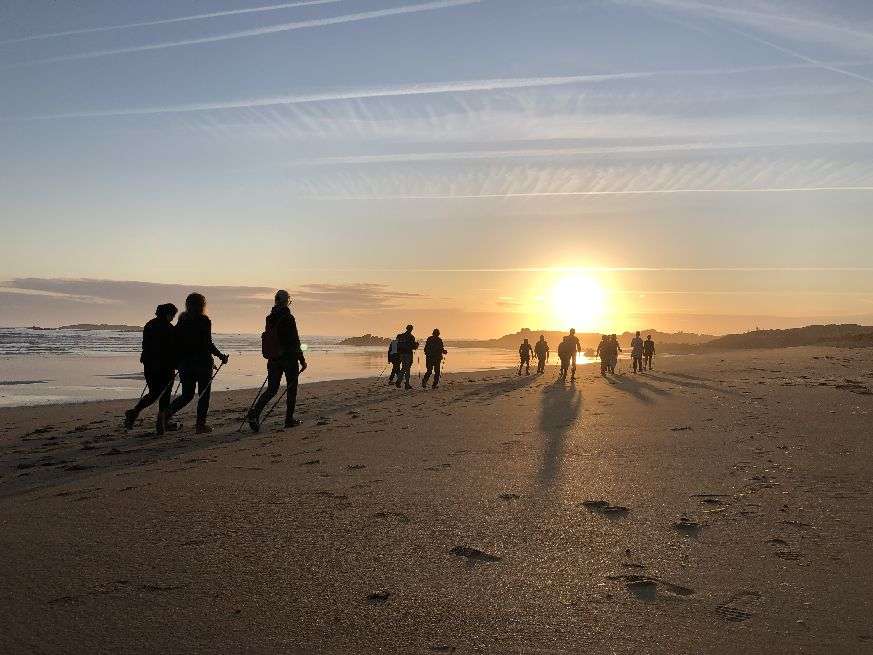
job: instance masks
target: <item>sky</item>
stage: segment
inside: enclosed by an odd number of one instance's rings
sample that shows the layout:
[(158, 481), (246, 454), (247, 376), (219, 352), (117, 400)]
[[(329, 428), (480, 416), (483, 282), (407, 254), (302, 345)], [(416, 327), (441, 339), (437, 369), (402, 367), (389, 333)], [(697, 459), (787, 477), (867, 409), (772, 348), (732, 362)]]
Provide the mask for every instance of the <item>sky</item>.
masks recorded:
[(0, 13), (0, 326), (114, 321), (142, 325), (158, 302), (182, 303), (189, 290), (204, 292), (216, 331), (259, 331), (275, 288), (290, 290), (304, 334), (395, 334), (409, 321), (452, 337), (492, 337), (524, 327), (616, 331), (647, 329), (720, 333), (827, 322), (873, 322), (873, 4), (866, 0), (316, 0), (268, 4), (262, 0), (96, 1), (4, 0)]

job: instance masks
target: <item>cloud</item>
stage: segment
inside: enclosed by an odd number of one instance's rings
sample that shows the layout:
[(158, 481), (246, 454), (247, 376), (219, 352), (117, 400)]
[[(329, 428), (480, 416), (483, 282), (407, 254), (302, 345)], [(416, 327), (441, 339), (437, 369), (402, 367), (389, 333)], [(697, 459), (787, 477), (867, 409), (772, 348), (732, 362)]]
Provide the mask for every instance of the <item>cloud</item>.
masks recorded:
[[(241, 99), (148, 107), (69, 112), (18, 117), (7, 117), (2, 120), (39, 120), (138, 116), (286, 106), (338, 101), (470, 93), (590, 84), (626, 80), (635, 80), (668, 77), (716, 77), (767, 72), (813, 69), (821, 68), (820, 63), (803, 63), (698, 69), (676, 69), (656, 71), (639, 71), (584, 75), (527, 77), (523, 78), (496, 78), (349, 89), (315, 93), (258, 97)], [(846, 66), (867, 62), (846, 62)]]
[(38, 34), (0, 41), (0, 45), (4, 45), (76, 35), (106, 32), (184, 22), (195, 21), (245, 14), (266, 12), (299, 7), (338, 3), (346, 0), (304, 0), (306, 1), (294, 2), (198, 14), (172, 18), (135, 22), (130, 23)]
[[(252, 331), (260, 326), (273, 301), (275, 287), (168, 284), (112, 280), (43, 278), (18, 278), (0, 283), (0, 325), (40, 324), (46, 326), (75, 323), (115, 323), (142, 324), (158, 304), (171, 301), (181, 308), (188, 293), (195, 291), (205, 294), (208, 301), (208, 309), (221, 331), (237, 330)], [(383, 284), (337, 284), (309, 283), (297, 287), (289, 286), (295, 311), (331, 319), (335, 325), (338, 317), (351, 315), (376, 317), (381, 313), (427, 297), (422, 294), (397, 290)]]
[(7, 69), (42, 64), (91, 59), (130, 53), (151, 51), (260, 36), (282, 32), (376, 19), (392, 16), (444, 9), (459, 6), (476, 4), (484, 0), (439, 0), (434, 2), (396, 7), (388, 9), (369, 11), (326, 18), (284, 23), (204, 37), (111, 49), (99, 50), (17, 62), (1, 67)]

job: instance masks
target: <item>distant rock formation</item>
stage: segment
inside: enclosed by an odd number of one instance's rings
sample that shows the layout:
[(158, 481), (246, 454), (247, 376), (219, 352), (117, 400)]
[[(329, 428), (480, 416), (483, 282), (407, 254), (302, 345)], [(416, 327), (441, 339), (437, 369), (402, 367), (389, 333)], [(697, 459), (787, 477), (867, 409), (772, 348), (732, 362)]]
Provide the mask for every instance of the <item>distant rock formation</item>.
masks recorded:
[(143, 328), (139, 326), (126, 325), (122, 324), (117, 325), (107, 324), (82, 324), (63, 325), (57, 328), (45, 328), (37, 326), (32, 326), (27, 329), (38, 331), (70, 330), (89, 331), (107, 331), (130, 332), (140, 332)]
[(368, 333), (358, 337), (351, 337), (344, 339), (339, 342), (339, 345), (350, 346), (387, 346), (391, 343), (391, 338), (376, 336)]

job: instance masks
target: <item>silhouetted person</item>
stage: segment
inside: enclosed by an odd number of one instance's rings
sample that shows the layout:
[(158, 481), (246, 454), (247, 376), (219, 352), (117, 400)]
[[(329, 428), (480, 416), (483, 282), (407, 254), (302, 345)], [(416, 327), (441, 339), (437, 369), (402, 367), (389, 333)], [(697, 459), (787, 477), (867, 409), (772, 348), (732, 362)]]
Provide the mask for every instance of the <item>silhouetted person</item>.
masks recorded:
[(432, 372), (434, 376), (432, 388), (436, 389), (440, 379), (442, 358), (447, 352), (444, 347), (443, 341), (440, 337), (440, 330), (434, 329), (432, 335), (426, 339), (424, 350), (426, 361), (426, 372), (422, 380), (422, 388), (426, 387)]
[(644, 345), (638, 330), (635, 337), (631, 340), (631, 355), (633, 363), (633, 371), (636, 373), (643, 372), (643, 349)]
[(295, 319), (289, 310), (290, 296), (286, 290), (279, 290), (275, 295), (275, 303), (270, 313), (266, 318), (262, 351), (267, 360), (267, 387), (252, 409), (248, 419), (249, 424), (254, 433), (260, 430), (260, 416), (265, 406), (278, 392), (284, 374), (286, 382), (286, 409), (284, 426), (288, 428), (297, 426), (301, 422), (294, 417), (298, 388), (299, 373), (307, 368)]
[(643, 345), (644, 367), (651, 371), (653, 367), (652, 363), (655, 352), (655, 345), (651, 335), (648, 335)]
[(558, 354), (560, 362), (560, 367), (559, 378), (565, 381), (570, 365), (570, 360), (574, 357), (575, 351), (573, 344), (569, 337), (570, 336), (564, 336), (558, 348)]
[(230, 357), (218, 351), (212, 340), (210, 318), (205, 314), (206, 300), (202, 294), (192, 293), (186, 299), (186, 311), (181, 314), (175, 329), (179, 371), (182, 387), (182, 394), (172, 402), (167, 412), (167, 420), (188, 404), (195, 396), (195, 387), (199, 395), (195, 433), (200, 434), (213, 431), (205, 424), (210, 400), (212, 371), (214, 367), (213, 354), (226, 364)]
[(609, 369), (610, 354), (611, 350), (610, 343), (608, 337), (604, 333), (600, 342), (597, 347), (596, 355), (600, 358), (601, 366), (601, 375), (605, 375)]
[(388, 348), (388, 361), (392, 366), (388, 381), (389, 386), (393, 384), (396, 376), (399, 379), (401, 364), (397, 351), (397, 339), (392, 339)]
[(622, 352), (616, 334), (611, 334), (607, 341), (607, 366), (610, 373), (615, 375), (615, 371), (618, 361), (619, 352)]
[(412, 333), (413, 325), (407, 325), (404, 333), (397, 335), (397, 345), (398, 357), (400, 360), (400, 372), (397, 378), (396, 387), (400, 389), (401, 383), (405, 383), (405, 389), (411, 389), (410, 381), (410, 377), (413, 360), (414, 351), (418, 348), (419, 344)]
[(145, 379), (148, 391), (138, 402), (135, 407), (125, 412), (124, 427), (130, 430), (142, 410), (158, 401), (158, 414), (156, 422), (156, 434), (161, 435), (168, 429), (174, 429), (179, 426), (167, 424), (166, 412), (169, 406), (173, 383), (175, 379), (176, 355), (173, 320), (178, 311), (175, 305), (169, 303), (160, 305), (156, 308), (155, 317), (146, 323), (143, 330), (142, 349), (140, 361), (143, 365)]
[(525, 368), (525, 375), (529, 374), (531, 354), (533, 353), (533, 348), (530, 344), (527, 338), (525, 338), (519, 348), (520, 366), (519, 364), (518, 375), (521, 375), (522, 368)]
[(571, 328), (568, 335), (565, 338), (569, 343), (572, 350), (571, 361), (571, 370), (572, 372), (571, 379), (575, 379), (576, 371), (576, 354), (582, 352), (582, 348), (579, 339), (575, 335), (575, 329)]
[(537, 359), (537, 373), (540, 374), (544, 373), (545, 366), (550, 352), (548, 343), (545, 340), (544, 335), (540, 335), (539, 339), (534, 347), (534, 352)]

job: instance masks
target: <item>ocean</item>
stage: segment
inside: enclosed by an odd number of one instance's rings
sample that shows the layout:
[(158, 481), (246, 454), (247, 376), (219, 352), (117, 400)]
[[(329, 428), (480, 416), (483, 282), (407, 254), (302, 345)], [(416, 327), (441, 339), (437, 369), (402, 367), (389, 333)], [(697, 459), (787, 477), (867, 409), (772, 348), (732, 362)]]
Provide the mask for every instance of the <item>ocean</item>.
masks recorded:
[[(138, 398), (143, 388), (142, 369), (139, 360), (141, 333), (100, 330), (34, 330), (26, 328), (0, 328), (0, 407), (115, 399)], [(387, 375), (386, 347), (340, 346), (341, 336), (303, 336), (303, 341), (309, 367), (300, 378), (301, 383)], [(217, 391), (259, 387), (265, 376), (265, 362), (260, 351), (260, 336), (255, 334), (215, 334), (213, 338), (219, 349), (231, 355), (228, 365), (222, 368), (212, 387)], [(510, 368), (519, 364), (516, 350), (487, 348), (446, 348), (450, 351), (444, 362), (443, 370), (448, 373)], [(422, 355), (413, 368), (415, 376), (424, 365)], [(580, 364), (593, 361), (581, 355), (577, 360)]]

